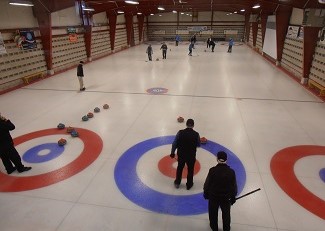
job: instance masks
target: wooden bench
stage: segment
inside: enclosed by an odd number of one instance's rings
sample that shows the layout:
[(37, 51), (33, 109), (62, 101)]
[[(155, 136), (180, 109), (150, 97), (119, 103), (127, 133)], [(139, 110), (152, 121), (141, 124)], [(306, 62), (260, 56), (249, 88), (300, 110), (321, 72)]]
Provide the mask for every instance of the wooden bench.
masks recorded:
[(35, 79), (39, 78), (43, 78), (44, 77), (43, 72), (37, 72), (39, 73), (35, 73), (24, 77), (21, 79), (23, 80), (25, 84), (29, 84), (29, 81)]
[(319, 89), (320, 91), (320, 96), (325, 96), (325, 87), (315, 81), (311, 79), (308, 80), (308, 85), (310, 88), (314, 88), (314, 87)]

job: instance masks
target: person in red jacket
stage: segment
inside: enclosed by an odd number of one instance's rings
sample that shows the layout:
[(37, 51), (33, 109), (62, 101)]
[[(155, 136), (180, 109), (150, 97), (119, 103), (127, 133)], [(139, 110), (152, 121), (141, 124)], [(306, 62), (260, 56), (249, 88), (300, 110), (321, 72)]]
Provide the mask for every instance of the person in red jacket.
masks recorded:
[(26, 167), (22, 164), (20, 155), (18, 153), (14, 146), (14, 143), (12, 138), (9, 132), (15, 129), (15, 125), (9, 120), (4, 117), (0, 114), (0, 156), (7, 172), (9, 174), (13, 173), (16, 169), (19, 173), (31, 170), (33, 168), (29, 167)]
[(210, 226), (213, 231), (218, 231), (218, 210), (220, 206), (222, 213), (223, 227), (223, 231), (230, 231), (230, 224), (231, 220), (230, 211), (231, 206), (236, 202), (237, 188), (237, 183), (236, 178), (235, 171), (226, 164), (227, 158), (227, 154), (223, 151), (217, 152), (217, 160), (218, 164), (210, 169), (204, 184), (204, 192), (203, 197), (209, 201), (208, 205)]

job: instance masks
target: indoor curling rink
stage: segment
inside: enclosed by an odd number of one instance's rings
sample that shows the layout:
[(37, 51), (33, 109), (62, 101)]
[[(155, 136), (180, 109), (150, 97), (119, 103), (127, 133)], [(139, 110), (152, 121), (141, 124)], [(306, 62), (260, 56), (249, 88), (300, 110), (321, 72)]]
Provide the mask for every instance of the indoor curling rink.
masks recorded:
[[(207, 49), (204, 42), (197, 44), (192, 57), (188, 56), (188, 43), (183, 42), (177, 48), (173, 42), (168, 42), (167, 60), (163, 60), (160, 48), (161, 43), (153, 42), (153, 62), (148, 62), (146, 53), (147, 43), (84, 64), (86, 91), (80, 92), (75, 68), (7, 93), (0, 95), (0, 112), (17, 126), (11, 133), (24, 164), (32, 167), (32, 171), (7, 175), (1, 162), (0, 169), (0, 231), (32, 230), (37, 231), (148, 231), (210, 231), (206, 200), (202, 199), (203, 187), (209, 168), (217, 164), (215, 154), (222, 150), (228, 152), (228, 164), (236, 170), (239, 196), (259, 188), (261, 190), (237, 201), (231, 208), (232, 221), (231, 225), (232, 231), (324, 231), (325, 223), (325, 110), (324, 102), (291, 77), (244, 44), (235, 44), (232, 53), (227, 53), (227, 43), (218, 42), (214, 53)], [(184, 178), (178, 190), (173, 185), (177, 161), (169, 158), (171, 144), (177, 132), (185, 127), (185, 123), (177, 123), (178, 116), (195, 119), (195, 130), (209, 141), (198, 149), (193, 189), (186, 190)], [(71, 137), (67, 131), (56, 128), (59, 123), (75, 128), (80, 137)], [(95, 115), (87, 121), (82, 121), (82, 117), (90, 112)], [(63, 137), (68, 143), (64, 146), (59, 146), (57, 141)], [(219, 211), (219, 230), (222, 230), (221, 215)], [(103, 109), (103, 104), (108, 104), (110, 109)], [(101, 112), (93, 112), (97, 106)]]

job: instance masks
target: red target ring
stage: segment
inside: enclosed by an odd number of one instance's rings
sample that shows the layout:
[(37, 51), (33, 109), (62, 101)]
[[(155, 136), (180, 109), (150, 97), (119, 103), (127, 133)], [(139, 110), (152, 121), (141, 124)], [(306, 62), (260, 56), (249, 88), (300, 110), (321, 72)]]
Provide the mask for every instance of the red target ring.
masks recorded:
[[(172, 159), (169, 155), (164, 157), (159, 161), (158, 165), (159, 171), (164, 175), (168, 177), (175, 178), (176, 174), (176, 169), (173, 165), (178, 161), (176, 159)], [(196, 175), (200, 170), (200, 164), (198, 160), (196, 160), (194, 168), (194, 175)], [(186, 164), (182, 173), (182, 178), (186, 178), (187, 176), (187, 167)]]
[[(103, 142), (101, 138), (95, 133), (89, 130), (84, 129), (80, 128), (75, 128), (78, 130), (79, 136), (78, 138), (82, 140), (84, 144), (84, 149), (77, 158), (68, 164), (60, 168), (50, 172), (38, 175), (33, 176), (19, 177), (7, 175), (0, 172), (0, 192), (14, 192), (30, 190), (39, 188), (47, 186), (59, 182), (68, 178), (80, 172), (87, 167), (93, 162), (95, 161), (101, 152), (103, 147)], [(14, 143), (17, 145), (33, 139), (45, 136), (55, 135), (62, 134), (66, 135), (67, 134), (65, 130), (53, 129), (45, 129), (20, 136), (14, 139)]]
[(271, 161), (271, 170), (272, 174), (276, 181), (283, 190), (293, 199), (299, 204), (312, 213), (325, 220), (325, 201), (315, 195), (311, 192), (303, 185), (299, 181), (294, 172), (294, 166), (296, 162), (300, 159), (304, 157), (316, 155), (325, 155), (325, 146), (304, 145), (302, 146), (295, 146), (284, 149), (276, 153), (273, 157)]

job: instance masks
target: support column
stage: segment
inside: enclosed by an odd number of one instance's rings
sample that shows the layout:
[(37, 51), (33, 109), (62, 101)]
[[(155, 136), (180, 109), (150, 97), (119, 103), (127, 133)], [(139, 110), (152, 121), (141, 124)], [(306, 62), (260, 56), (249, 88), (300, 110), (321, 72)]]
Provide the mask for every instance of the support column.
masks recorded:
[(52, 58), (53, 60), (52, 35), (51, 14), (51, 13), (38, 2), (36, 1), (33, 8), (34, 12), (35, 15), (38, 21), (41, 37), (42, 44), (45, 56), (46, 66), (47, 64), (47, 70), (48, 74), (52, 75), (54, 74), (53, 67)]
[(311, 67), (312, 66), (313, 56), (315, 52), (315, 49), (317, 45), (318, 38), (318, 34), (321, 28), (319, 27), (310, 27), (304, 26), (303, 50), (303, 77), (301, 81), (302, 84), (306, 84), (308, 80)]
[(250, 13), (247, 12), (245, 15), (245, 42), (249, 42), (250, 25)]
[(85, 34), (84, 32), (85, 44), (87, 57), (88, 61), (92, 61), (91, 43), (92, 41), (92, 25), (86, 25), (84, 26)]
[(255, 49), (256, 45), (257, 38), (258, 28), (258, 22), (252, 22), (252, 26), (253, 40), (253, 46)]
[(264, 45), (265, 34), (266, 32), (266, 27), (268, 15), (266, 14), (261, 14), (261, 23), (262, 39), (262, 45)]
[(109, 14), (109, 12), (106, 12), (107, 17), (109, 20), (110, 36), (110, 40), (111, 48), (112, 52), (114, 52), (115, 44), (116, 25), (117, 19), (117, 15)]
[(129, 14), (127, 15), (125, 15), (126, 22), (127, 38), (127, 44), (130, 48), (130, 46), (134, 46), (134, 41), (132, 41), (132, 38), (134, 38), (133, 33), (133, 15)]
[(137, 15), (138, 22), (139, 36), (139, 40), (140, 44), (142, 40), (143, 42), (143, 31), (144, 19), (144, 15)]
[(282, 58), (283, 51), (285, 38), (286, 36), (287, 30), (290, 20), (292, 12), (292, 7), (290, 6), (283, 5), (279, 5), (278, 9), (276, 12), (276, 28), (277, 56), (276, 65), (280, 65), (280, 62)]

